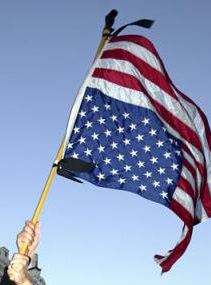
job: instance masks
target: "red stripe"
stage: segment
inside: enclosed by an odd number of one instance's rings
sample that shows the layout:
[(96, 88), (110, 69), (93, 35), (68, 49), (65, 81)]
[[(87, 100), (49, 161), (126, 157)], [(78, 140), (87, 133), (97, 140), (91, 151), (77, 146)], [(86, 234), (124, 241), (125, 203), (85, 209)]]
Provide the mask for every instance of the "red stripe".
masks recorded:
[[(174, 212), (181, 218), (188, 227), (189, 229), (184, 239), (179, 243), (178, 243), (174, 249), (169, 252), (171, 252), (169, 256), (162, 262), (161, 261), (160, 265), (162, 268), (162, 273), (169, 271), (174, 263), (182, 256), (186, 249), (190, 241), (192, 235), (193, 225), (193, 219), (189, 212), (176, 201), (173, 198), (170, 204), (170, 207), (172, 210)], [(155, 259), (161, 260), (161, 259), (165, 258), (165, 256), (157, 255), (155, 255)]]
[(194, 178), (195, 181), (196, 179), (196, 171), (192, 165), (191, 165), (187, 159), (184, 159), (183, 161), (183, 165), (189, 170)]
[(174, 84), (170, 78), (163, 64), (161, 59), (160, 59), (162, 67), (166, 76), (166, 77), (170, 83), (175, 89), (184, 99), (190, 103), (195, 106), (201, 118), (202, 122), (204, 125), (206, 137), (209, 146), (209, 150), (211, 150), (211, 133), (209, 123), (205, 114), (204, 113), (196, 103), (190, 98), (179, 90)]
[(209, 146), (209, 150), (211, 150), (211, 133), (209, 123), (207, 119), (205, 114), (203, 112), (191, 99), (176, 88), (172, 82), (171, 83), (171, 84), (175, 89), (184, 99), (190, 103), (195, 106), (201, 118), (202, 122), (204, 125), (205, 132), (207, 141)]
[(210, 204), (211, 199), (211, 195), (209, 189), (209, 185), (208, 187), (207, 181), (204, 187), (203, 192), (201, 194), (201, 200), (204, 208), (208, 217), (211, 217), (211, 202)]
[(187, 146), (188, 145), (183, 144), (182, 147), (182, 148), (188, 155), (189, 153), (189, 157), (190, 155), (193, 160), (194, 160), (195, 164), (201, 175), (203, 177), (205, 170), (203, 165), (197, 161), (192, 153)]
[[(182, 256), (190, 242), (192, 234), (193, 228), (194, 227), (190, 227), (184, 239), (172, 250), (170, 254), (164, 261), (160, 263), (160, 265), (162, 269), (162, 273), (169, 271), (174, 263)], [(161, 259), (166, 257), (165, 256), (155, 255), (156, 260), (157, 259)]]
[(180, 188), (192, 198), (194, 203), (194, 207), (196, 204), (196, 196), (194, 191), (190, 183), (183, 177), (181, 177), (178, 182), (177, 186)]
[[(183, 161), (183, 165), (188, 169), (191, 174), (192, 174), (193, 178), (194, 182), (193, 180), (195, 187), (195, 192), (194, 190), (191, 185), (192, 192), (193, 190), (193, 195), (192, 195), (189, 193), (188, 193), (186, 189), (182, 188), (184, 190), (190, 195), (191, 195), (192, 198), (194, 202), (194, 205), (196, 205), (196, 201), (198, 196), (199, 191), (200, 191), (197, 186), (196, 170), (195, 170), (189, 162), (185, 159)], [(188, 184), (190, 185), (189, 181)], [(189, 189), (189, 188), (190, 187), (186, 188)]]
[[(187, 168), (192, 175), (194, 180), (195, 188), (196, 193), (198, 190), (197, 183), (196, 171), (188, 161), (189, 160), (184, 159), (183, 161), (183, 165)], [(197, 193), (196, 194), (197, 197)]]
[(144, 61), (133, 54), (123, 49), (114, 49), (112, 50), (108, 50), (104, 51), (101, 57), (103, 59), (110, 58), (120, 60), (124, 60), (129, 62), (133, 64), (141, 73), (144, 77), (158, 86), (176, 100), (178, 100), (177, 96), (175, 94), (170, 86), (167, 82), (165, 77), (162, 73), (151, 66), (145, 61)]
[(201, 117), (203, 123), (205, 127), (206, 138), (209, 146), (210, 151), (211, 149), (211, 133), (208, 121), (205, 114), (204, 113), (195, 102), (179, 90), (174, 84), (168, 74), (161, 58), (154, 46), (153, 43), (146, 38), (142, 36), (136, 35), (123, 35), (125, 36), (120, 36), (111, 38), (110, 42), (117, 42), (126, 41), (134, 43), (143, 47), (147, 49), (153, 54), (155, 55), (160, 62), (160, 63), (165, 74), (167, 80), (184, 99), (195, 106), (197, 109)]
[(159, 56), (154, 46), (151, 41), (150, 41), (146, 38), (142, 36), (136, 35), (121, 35), (123, 36), (114, 37), (109, 40), (110, 43), (114, 42), (118, 42), (125, 41), (131, 42), (141, 46), (147, 49), (153, 54), (157, 57), (159, 58)]
[(165, 108), (159, 103), (152, 98), (150, 96), (146, 91), (145, 89), (139, 80), (135, 77), (131, 75), (117, 71), (101, 68), (96, 68), (93, 73), (92, 76), (98, 78), (104, 79), (121, 86), (124, 87), (132, 89), (143, 92), (150, 100), (151, 102), (162, 116), (165, 120), (169, 124), (182, 135), (185, 140), (192, 144), (201, 151), (201, 145), (199, 140), (195, 132), (172, 114), (172, 113)]
[(194, 219), (188, 210), (187, 210), (180, 204), (175, 200), (173, 198), (170, 203), (170, 204), (169, 208), (180, 217), (180, 218), (186, 225), (190, 227), (191, 226), (193, 225), (193, 221)]
[(211, 149), (211, 133), (209, 123), (206, 116), (202, 110), (200, 108), (193, 100), (183, 93), (175, 86), (170, 77), (160, 56), (157, 52), (156, 50), (154, 54), (160, 62), (162, 69), (165, 75), (167, 80), (168, 80), (169, 84), (171, 84), (175, 89), (185, 100), (194, 105), (197, 109), (200, 115), (205, 128), (206, 137), (209, 147), (210, 151)]

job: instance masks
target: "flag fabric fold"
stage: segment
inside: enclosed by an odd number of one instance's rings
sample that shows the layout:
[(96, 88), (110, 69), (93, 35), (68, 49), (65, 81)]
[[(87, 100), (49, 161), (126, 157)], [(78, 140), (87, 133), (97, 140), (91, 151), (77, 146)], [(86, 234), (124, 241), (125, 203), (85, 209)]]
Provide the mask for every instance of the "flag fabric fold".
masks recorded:
[(95, 165), (87, 172), (74, 172), (75, 176), (101, 187), (105, 187), (132, 192), (152, 201), (162, 204), (172, 210), (184, 222), (184, 226), (181, 237), (176, 246), (164, 256), (156, 255), (155, 259), (162, 268), (162, 272), (168, 271), (171, 267), (184, 252), (190, 241), (194, 225), (208, 219), (211, 215), (211, 197), (210, 128), (205, 115), (193, 101), (178, 90), (171, 80), (158, 53), (152, 43), (146, 37), (135, 35), (126, 35), (122, 36), (111, 37), (91, 69), (77, 96), (71, 112), (66, 133), (64, 159), (73, 158)]

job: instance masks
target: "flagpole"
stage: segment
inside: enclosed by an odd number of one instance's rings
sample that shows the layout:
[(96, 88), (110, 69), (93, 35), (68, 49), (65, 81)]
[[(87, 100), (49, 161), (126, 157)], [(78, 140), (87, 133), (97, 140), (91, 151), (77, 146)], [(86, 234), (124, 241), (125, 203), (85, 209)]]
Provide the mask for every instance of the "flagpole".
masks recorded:
[[(52, 167), (48, 177), (42, 193), (34, 213), (32, 220), (33, 224), (36, 224), (38, 220), (48, 194), (49, 190), (54, 178), (57, 171), (57, 166), (58, 168), (57, 162), (58, 162), (62, 159), (63, 151), (64, 153), (65, 142), (65, 138), (63, 138), (59, 149), (56, 158), (55, 162)], [(112, 31), (113, 31), (112, 26), (114, 22), (114, 18), (115, 18), (117, 14), (117, 10), (113, 10), (106, 16), (105, 21), (105, 26), (103, 29), (102, 37), (96, 53), (95, 59), (98, 57), (102, 50)], [(25, 243), (21, 248), (19, 252), (20, 253), (22, 254), (26, 254), (29, 244)]]

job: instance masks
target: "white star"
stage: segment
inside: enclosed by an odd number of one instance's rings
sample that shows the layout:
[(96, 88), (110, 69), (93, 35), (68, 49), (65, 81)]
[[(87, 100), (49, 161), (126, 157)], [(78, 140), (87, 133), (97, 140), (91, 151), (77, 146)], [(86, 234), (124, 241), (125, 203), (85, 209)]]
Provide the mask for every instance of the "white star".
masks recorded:
[(145, 125), (149, 124), (150, 119), (145, 117), (143, 121), (142, 119), (142, 123)]
[(125, 119), (129, 118), (129, 113), (126, 113), (126, 111), (123, 115), (123, 116)]
[(91, 109), (95, 114), (95, 112), (99, 112), (99, 107), (94, 105), (92, 109)]
[(79, 140), (80, 144), (85, 143), (86, 139), (86, 138), (81, 136)]
[(119, 161), (123, 160), (124, 162), (124, 155), (123, 155), (119, 153), (117, 157), (117, 158)]
[(70, 149), (74, 148), (73, 147), (73, 143), (68, 143), (68, 144), (67, 148)]
[(146, 163), (143, 161), (139, 161), (137, 164), (139, 168), (144, 167), (145, 167), (144, 164)]
[(168, 198), (168, 193), (163, 191), (161, 191), (163, 192), (159, 194), (164, 198), (162, 199), (167, 198)]
[(127, 139), (123, 140), (123, 141), (125, 145), (126, 147), (126, 145), (130, 145), (130, 139)]
[(76, 127), (75, 126), (74, 131), (75, 135), (77, 133), (79, 133), (80, 128)]
[(164, 146), (164, 141), (158, 140), (156, 144), (159, 148)]
[(165, 152), (164, 156), (166, 159), (171, 157), (171, 152)]
[(105, 147), (104, 147), (100, 145), (98, 148), (99, 152), (99, 153), (104, 152)]
[(162, 127), (163, 131), (166, 132), (167, 130), (167, 128), (166, 127)]
[(104, 106), (106, 110), (110, 110), (111, 108), (111, 106), (110, 105), (106, 103)]
[(99, 174), (97, 176), (99, 180), (100, 181), (105, 179), (105, 174), (103, 174), (99, 172)]
[(160, 187), (160, 183), (161, 182), (154, 180), (154, 182), (152, 183), (155, 188)]
[(82, 110), (81, 111), (79, 114), (81, 117), (82, 119), (82, 117), (86, 117), (86, 112)]
[(181, 156), (181, 151), (180, 150), (176, 150), (176, 154), (179, 156)]
[(74, 152), (71, 157), (77, 159), (78, 159), (79, 154), (78, 154)]
[(91, 155), (92, 152), (93, 151), (87, 148), (86, 151), (83, 152), (87, 155), (85, 156)]
[(96, 134), (95, 132), (90, 136), (94, 139), (92, 140), (97, 140), (99, 135), (100, 134)]
[(137, 152), (139, 152), (132, 149), (132, 151), (130, 153), (132, 157), (137, 156)]
[(131, 129), (131, 130), (135, 130), (136, 128), (136, 124), (131, 123), (129, 126)]
[(166, 181), (168, 185), (173, 185), (173, 179), (170, 179), (169, 177), (164, 181)]
[(169, 138), (170, 143), (173, 144), (174, 142), (175, 141), (171, 138)]
[(111, 159), (110, 159), (106, 157), (105, 160), (103, 160), (107, 166), (108, 163), (109, 164), (111, 164)]
[(144, 174), (146, 177), (147, 178), (151, 177), (152, 176), (152, 172), (150, 172), (146, 171)]
[(139, 135), (135, 138), (139, 141), (137, 142), (143, 141), (143, 139), (144, 135), (137, 134)]
[(111, 144), (112, 149), (118, 148), (117, 147), (118, 144), (114, 142)]
[(178, 170), (179, 165), (174, 163), (171, 165), (172, 170), (173, 169), (174, 170)]
[(94, 96), (87, 95), (85, 98), (85, 99), (87, 102), (92, 101), (92, 97)]
[(112, 131), (111, 133), (111, 131), (107, 129), (104, 133), (105, 133), (106, 137), (111, 136)]
[(121, 184), (124, 184), (126, 180), (125, 178), (119, 178), (118, 182)]
[(154, 157), (154, 156), (149, 160), (153, 163), (152, 164), (158, 163), (158, 157)]
[(161, 167), (157, 170), (161, 176), (161, 174), (165, 174), (165, 168), (161, 168)]
[(116, 122), (117, 120), (117, 116), (113, 115), (114, 116), (110, 117), (114, 123), (115, 120)]
[(100, 125), (105, 124), (105, 119), (101, 117), (100, 116), (100, 120), (99, 118), (98, 120), (100, 124)]
[(146, 185), (141, 184), (139, 188), (142, 192), (147, 190), (145, 189), (147, 188)]
[(150, 152), (150, 149), (151, 147), (147, 145), (144, 145), (146, 146), (142, 149), (146, 152), (144, 153)]
[(151, 128), (150, 132), (148, 133), (152, 136), (156, 135), (157, 131), (156, 129)]
[(133, 181), (138, 181), (139, 180), (139, 176), (135, 175), (133, 175), (132, 178)]
[(125, 165), (124, 169), (125, 169), (126, 172), (131, 171), (131, 167), (133, 167), (129, 165)]
[(93, 122), (87, 121), (85, 125), (87, 128), (92, 128), (92, 126)]
[(113, 169), (109, 172), (113, 174), (111, 175), (117, 175), (118, 174), (118, 170), (117, 169)]
[(119, 128), (117, 128), (117, 129), (119, 133), (120, 135), (120, 133), (124, 133), (124, 128), (119, 126)]

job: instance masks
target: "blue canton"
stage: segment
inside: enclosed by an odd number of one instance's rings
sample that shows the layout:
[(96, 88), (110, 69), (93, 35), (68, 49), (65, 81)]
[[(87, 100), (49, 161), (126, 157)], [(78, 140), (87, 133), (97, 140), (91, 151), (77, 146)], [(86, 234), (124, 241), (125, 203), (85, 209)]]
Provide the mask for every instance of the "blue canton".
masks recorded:
[(136, 193), (147, 199), (169, 206), (171, 200), (181, 174), (183, 158), (181, 147), (181, 141), (177, 139), (167, 132), (164, 126), (156, 114), (152, 111), (148, 109), (130, 104), (125, 103), (119, 100), (107, 96), (97, 89), (87, 87), (70, 140), (66, 149), (65, 158), (74, 157), (89, 162), (95, 163), (96, 167), (88, 173), (74, 173), (79, 177), (92, 183), (98, 186), (124, 190)]

